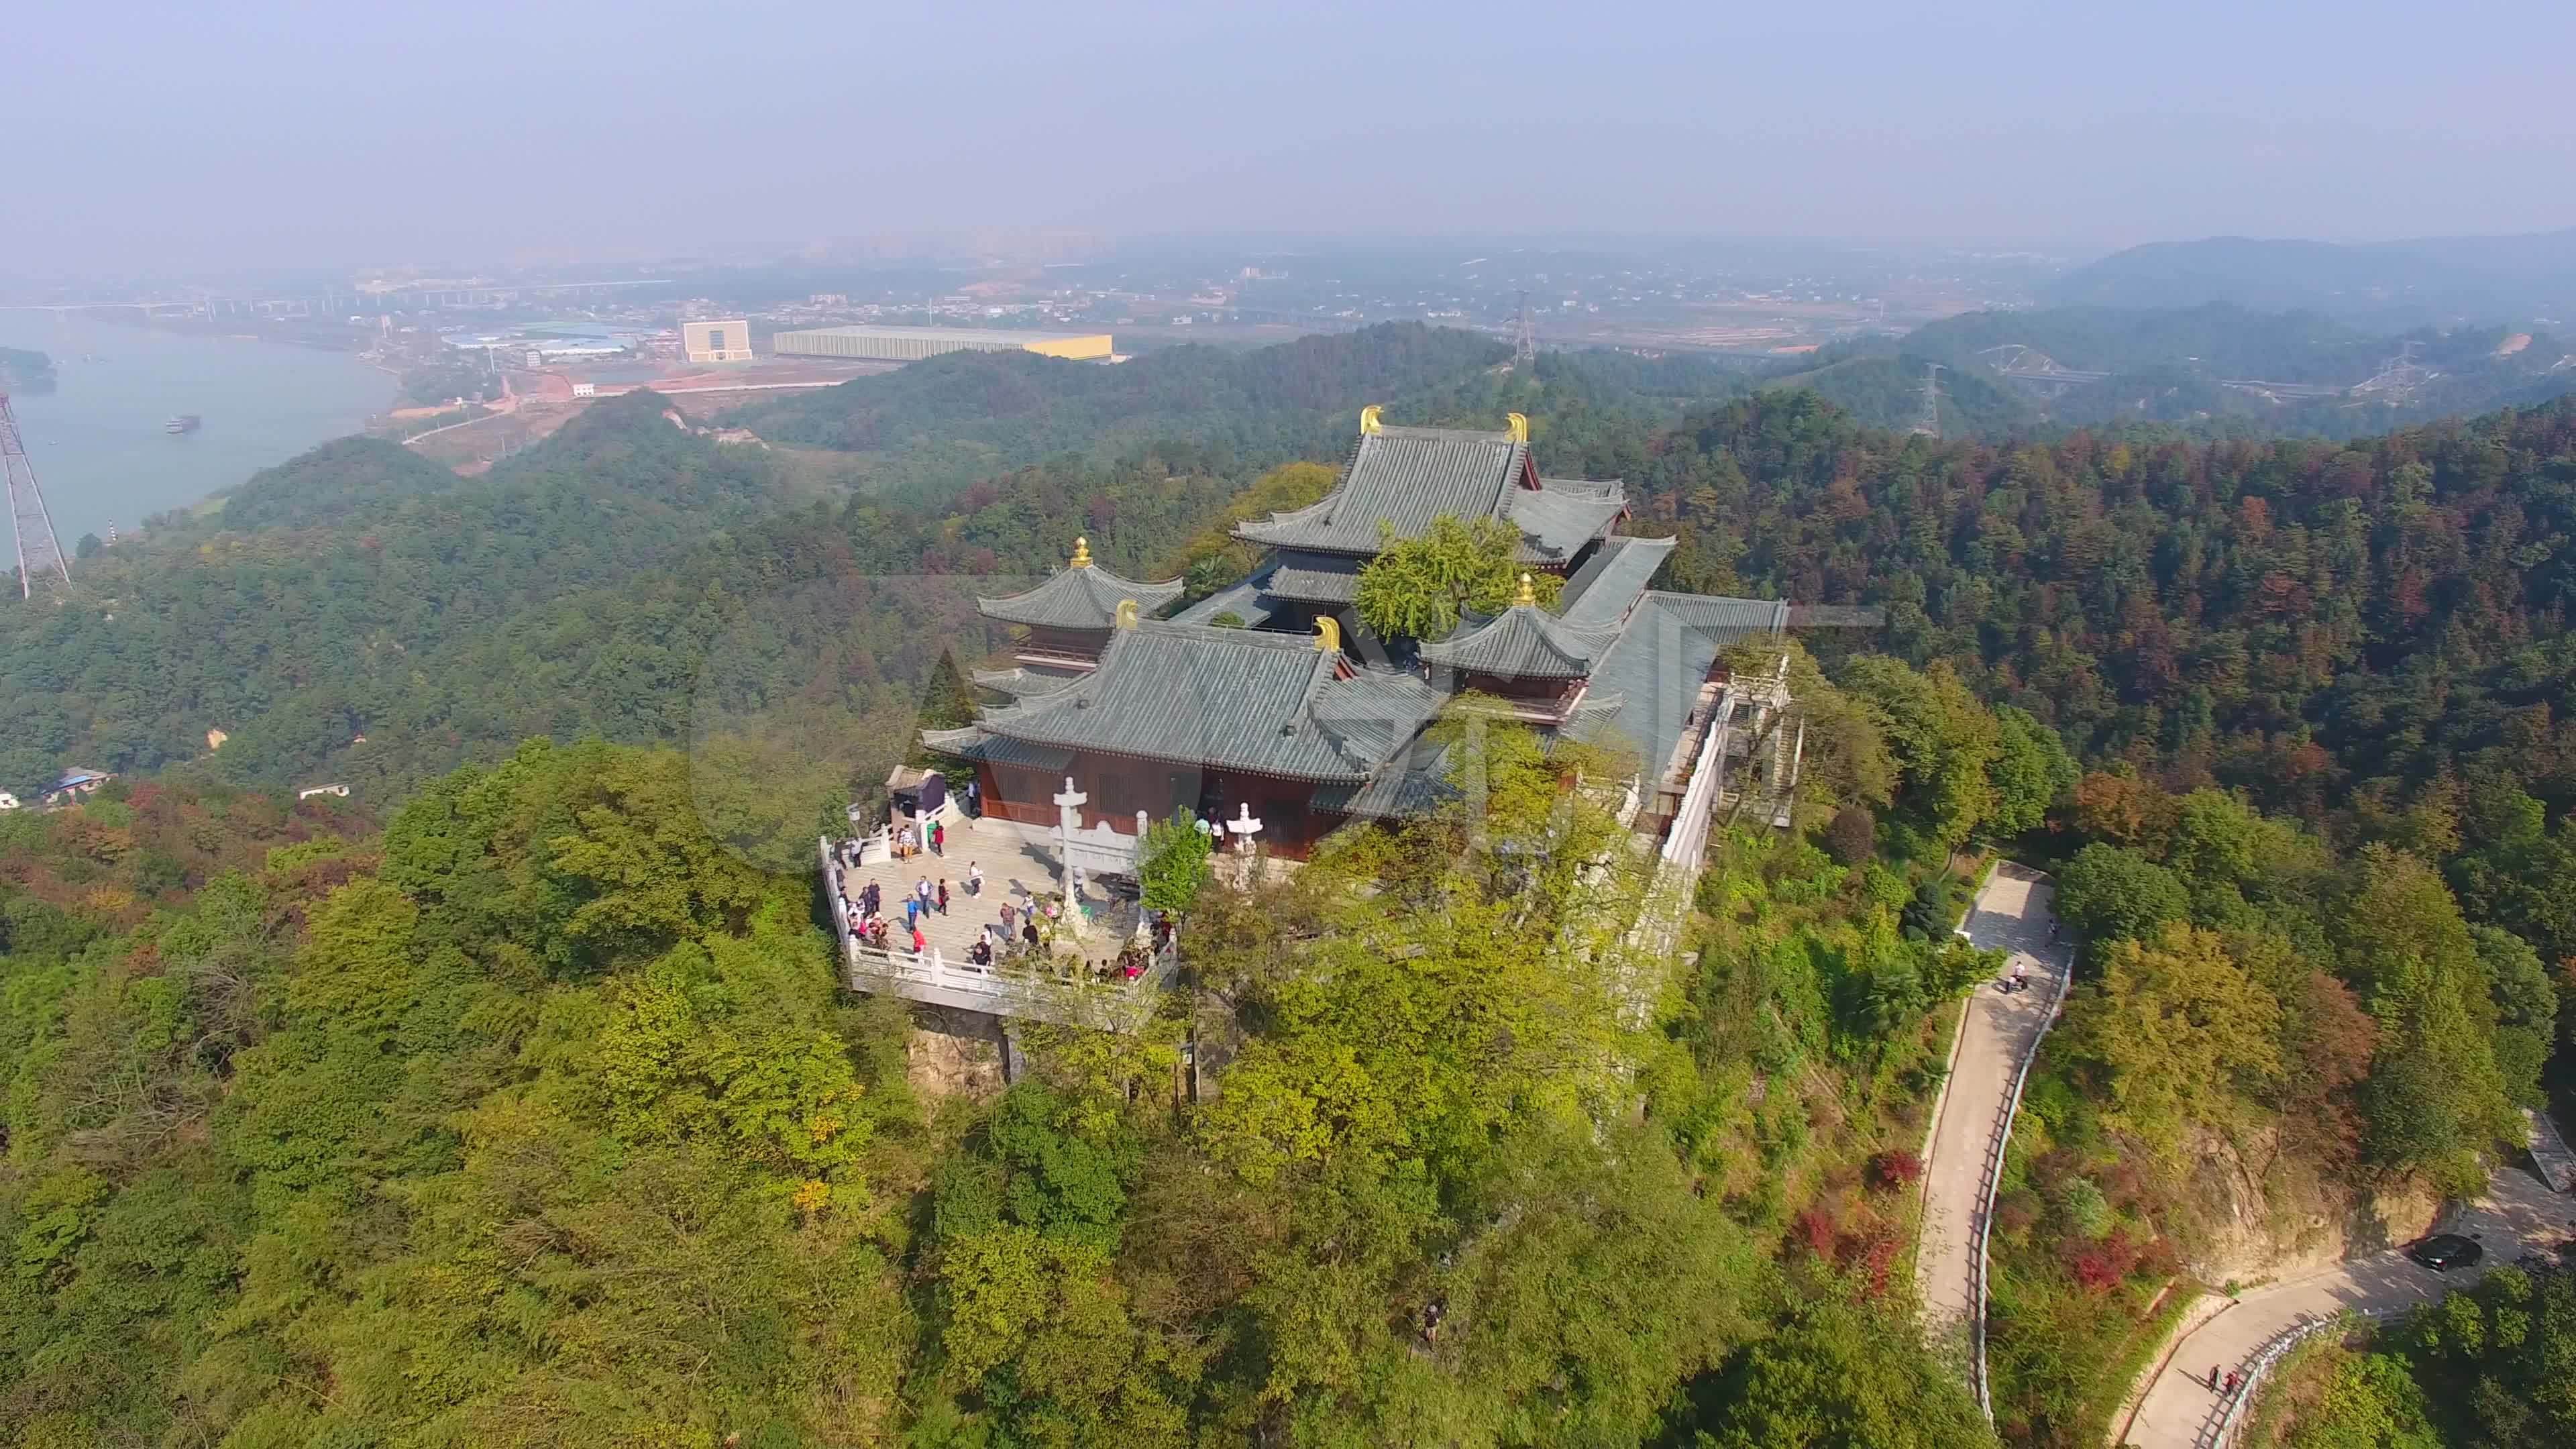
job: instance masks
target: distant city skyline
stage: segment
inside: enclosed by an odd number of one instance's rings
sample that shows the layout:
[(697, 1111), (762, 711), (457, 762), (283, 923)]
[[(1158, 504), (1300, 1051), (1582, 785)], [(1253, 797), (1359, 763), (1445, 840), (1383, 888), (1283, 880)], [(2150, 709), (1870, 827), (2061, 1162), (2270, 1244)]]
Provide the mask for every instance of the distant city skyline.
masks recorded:
[(2564, 56), (2576, 52), (2576, 6), (2507, 0), (2444, 7), (2302, 0), (2260, 7), (2191, 0), (2142, 9), (1988, 0), (1931, 14), (1886, 0), (1744, 14), (1685, 4), (1308, 6), (1252, 15), (1154, 2), (899, 13), (815, 4), (503, 6), (485, 1), (323, 10), (259, 0), (235, 7), (38, 7), (12, 24), (11, 227), (0, 233), (0, 281), (514, 258), (783, 257), (883, 236), (1200, 235), (1848, 238), (2018, 246), (2089, 256), (2139, 242), (2223, 234), (2351, 241), (2576, 227), (2576, 125), (2560, 103)]

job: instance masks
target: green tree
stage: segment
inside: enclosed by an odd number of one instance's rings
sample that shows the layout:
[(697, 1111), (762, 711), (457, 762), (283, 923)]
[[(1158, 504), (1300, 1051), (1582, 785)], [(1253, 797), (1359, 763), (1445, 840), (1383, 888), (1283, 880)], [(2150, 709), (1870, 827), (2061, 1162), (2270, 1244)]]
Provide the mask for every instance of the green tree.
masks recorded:
[[(1971, 695), (1946, 661), (1920, 672), (1889, 656), (1871, 655), (1854, 659), (1845, 669), (1841, 685), (1870, 704), (1900, 765), (1904, 782), (1899, 802), (1917, 813), (1938, 842), (1955, 849), (1977, 830), (1995, 824), (1999, 796), (1992, 771), (2003, 743), (1996, 717)], [(2046, 788), (2051, 768), (2035, 734), (2023, 736), (2026, 747), (2011, 778), (2018, 790), (2035, 791)], [(2044, 813), (2047, 802), (2026, 797), (2016, 802), (2015, 811)]]
[(2403, 1360), (2386, 1354), (2367, 1353), (2340, 1358), (2312, 1406), (2301, 1408), (2286, 1440), (2292, 1449), (2442, 1449), (2444, 1441), (2429, 1420), (2427, 1399)]
[(1150, 824), (1143, 842), (1138, 872), (1143, 902), (1149, 909), (1176, 914), (1190, 907), (1213, 876), (1213, 837), (1191, 820), (1175, 819)]
[(2011, 838), (2035, 830), (2045, 823), (2052, 807), (2070, 795), (2081, 773), (2059, 736), (2025, 711), (2009, 705), (1996, 709), (1997, 750), (1989, 770), (1995, 797), (1993, 814), (1986, 827), (1998, 838)]
[(2278, 1003), (2234, 959), (2221, 935), (2181, 922), (2167, 922), (2151, 940), (2121, 939), (2106, 948), (2102, 977), (2079, 997), (2069, 1015), (2069, 1034), (2076, 1051), (2100, 1063), (2107, 1076), (2111, 1118), (2173, 1163), (2180, 1163), (2186, 1128), (2193, 1124), (2222, 1127), (2238, 1116), (2238, 1100), (2265, 1091), (2280, 1071)]
[(2520, 1130), (2495, 1050), (2499, 1011), (2475, 938), (2440, 876), (2416, 857), (2374, 844), (2359, 853), (2355, 886), (2332, 918), (2339, 962), (2379, 1025), (2379, 1055), (2363, 1094), (2369, 1113), (2371, 1155), (2385, 1166), (2423, 1171), (2447, 1191), (2472, 1192), (2482, 1180), (2477, 1155)]
[(1496, 614), (1513, 603), (1525, 575), (1541, 605), (1552, 605), (1562, 588), (1562, 578), (1540, 571), (1528, 571), (1516, 560), (1521, 534), (1507, 522), (1486, 517), (1464, 522), (1451, 514), (1435, 518), (1420, 537), (1397, 540), (1390, 526), (1382, 525), (1383, 550), (1360, 570), (1354, 606), (1360, 620), (1381, 638), (1439, 639), (1456, 627), (1462, 610)]
[(2188, 919), (2192, 911), (2189, 891), (2174, 873), (2135, 850), (2096, 843), (2085, 845), (2056, 875), (2055, 910), (2085, 939), (2089, 958), (2098, 965), (2113, 942), (2125, 939), (2152, 939), (2164, 923)]
[(1830, 1449), (1834, 1446), (1883, 1446), (1887, 1449), (1970, 1449), (1996, 1442), (1963, 1385), (1925, 1349), (1918, 1334), (1889, 1310), (1829, 1298), (1794, 1308), (1776, 1331), (1732, 1358), (1704, 1398), (1714, 1404), (1694, 1438), (1701, 1449)]

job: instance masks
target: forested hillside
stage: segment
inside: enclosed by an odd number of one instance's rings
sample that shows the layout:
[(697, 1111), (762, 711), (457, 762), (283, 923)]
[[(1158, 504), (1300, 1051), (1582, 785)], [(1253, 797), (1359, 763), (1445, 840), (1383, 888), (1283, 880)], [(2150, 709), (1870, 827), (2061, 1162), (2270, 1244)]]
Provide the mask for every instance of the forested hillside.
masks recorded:
[[(1858, 349), (1837, 349), (1822, 365), (1781, 375), (1760, 385), (1764, 392), (1811, 391), (1863, 424), (1903, 432), (1922, 421), (1925, 378), (1936, 355), (1918, 353), (1909, 344), (1890, 355), (1853, 355)], [(1940, 376), (1937, 407), (1942, 431), (1949, 436), (2007, 437), (2033, 430), (2045, 420), (2041, 409), (1988, 370), (1951, 363)]]
[(1266, 466), (1285, 457), (1331, 456), (1346, 442), (1347, 418), (1363, 405), (1402, 397), (1507, 358), (1507, 348), (1472, 333), (1396, 324), (1243, 352), (1192, 345), (1158, 350), (1114, 367), (1014, 353), (951, 353), (889, 373), (754, 405), (731, 419), (771, 440), (858, 454), (868, 491), (929, 502), (1015, 466), (1066, 456), (1105, 463), (1155, 444), (1188, 443), (1217, 470)]
[(1768, 395), (1703, 414), (1665, 437), (1645, 477), (1641, 527), (1671, 526), (1684, 537), (1671, 569), (1684, 584), (1886, 608), (1884, 646), (1909, 659), (1950, 659), (1984, 695), (2028, 708), (2088, 756), (2246, 789), (2273, 809), (2382, 832), (2417, 807), (2457, 820), (2468, 779), (2493, 772), (2531, 789), (2557, 814), (2576, 802), (2576, 646), (2566, 622), (2576, 579), (2576, 403), (2429, 426), (2350, 446), (2311, 442), (2136, 446), (2078, 436), (2052, 446), (1937, 445), (1860, 428), (1809, 396)]
[[(1637, 882), (1590, 866), (1616, 827), (1592, 805), (1557, 806), (1556, 763), (1504, 730), (1493, 739), (1491, 811), (1355, 841), (1253, 894), (1212, 884), (1182, 937), (1191, 989), (1142, 1037), (1032, 1031), (1033, 1072), (996, 1097), (929, 1097), (911, 1079), (902, 1005), (839, 995), (804, 877), (763, 872), (706, 835), (679, 754), (538, 744), (427, 789), (375, 836), (319, 834), (299, 815), (280, 844), (203, 861), (149, 914), (83, 897), (11, 949), (0, 1031), (9, 1109), (0, 1224), (15, 1265), (0, 1283), (0, 1415), (18, 1443), (894, 1445), (1511, 1444), (1972, 1446), (1990, 1441), (1964, 1388), (1917, 1339), (1892, 1267), (1942, 1026), (1927, 1014), (1992, 963), (1894, 922), (1923, 866), (1892, 857), (1853, 875), (1809, 844), (1734, 841), (1706, 972), (1663, 979), (1669, 960), (1620, 965)], [(164, 849), (167, 817), (214, 807), (118, 786), (80, 811), (19, 821), (0, 857), (6, 876), (78, 876), (109, 828)], [(1186, 1004), (1241, 1031), (1216, 1100), (1193, 1106), (1175, 1089)], [(1881, 798), (1900, 781), (1854, 704), (1836, 775)]]
[(524, 619), (564, 595), (672, 565), (713, 531), (771, 516), (785, 503), (769, 470), (752, 457), (711, 447), (661, 420), (657, 402), (641, 397), (604, 406), (482, 479), (460, 480), (392, 445), (356, 439), (333, 443), (254, 480), (204, 519), (161, 518), (149, 542), (92, 556), (68, 605), (15, 602), (0, 613), (0, 705), (18, 725), (0, 759), (0, 778), (21, 791), (71, 763), (120, 771), (161, 767), (205, 754), (209, 729), (235, 736), (221, 765), (232, 777), (279, 785), (340, 749), (422, 690), (446, 649), (462, 638)]

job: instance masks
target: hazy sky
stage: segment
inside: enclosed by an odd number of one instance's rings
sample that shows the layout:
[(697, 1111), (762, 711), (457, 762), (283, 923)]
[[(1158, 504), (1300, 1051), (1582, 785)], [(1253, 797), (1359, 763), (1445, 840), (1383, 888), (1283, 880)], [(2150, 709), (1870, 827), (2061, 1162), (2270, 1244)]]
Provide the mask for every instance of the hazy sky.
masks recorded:
[(987, 228), (1105, 232), (1687, 233), (2036, 241), (2082, 249), (2221, 232), (2363, 238), (2576, 226), (2576, 1), (2061, 0), (1477, 4), (775, 3), (760, 0), (121, 4), (60, 0), (14, 6), (5, 44), (9, 183), (0, 277), (690, 253), (756, 258), (845, 237)]

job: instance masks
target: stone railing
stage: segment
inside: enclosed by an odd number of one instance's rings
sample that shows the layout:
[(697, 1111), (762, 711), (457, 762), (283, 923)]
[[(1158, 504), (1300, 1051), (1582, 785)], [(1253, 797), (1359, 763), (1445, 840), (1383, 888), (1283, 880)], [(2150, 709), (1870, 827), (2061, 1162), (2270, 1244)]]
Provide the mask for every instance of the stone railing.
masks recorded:
[(2374, 1319), (2385, 1316), (2387, 1310), (2365, 1309), (2356, 1314), (2303, 1315), (2265, 1341), (2242, 1363), (2233, 1392), (2222, 1392), (2193, 1438), (2194, 1449), (2230, 1449), (2241, 1441), (2247, 1423), (2245, 1412), (2253, 1403), (2257, 1384), (2298, 1345), (2323, 1332), (2352, 1324), (2355, 1318)]
[(882, 990), (932, 1004), (965, 1007), (998, 1015), (1131, 1030), (1151, 1011), (1153, 998), (1165, 985), (1176, 966), (1177, 952), (1168, 945), (1152, 957), (1150, 967), (1131, 980), (1120, 973), (1093, 979), (1085, 966), (1069, 958), (1031, 951), (1011, 953), (987, 965), (948, 956), (937, 946), (921, 951), (879, 948), (843, 934), (849, 980), (855, 990)]
[(1694, 763), (1664, 845), (1661, 858), (1667, 863), (1684, 866), (1695, 873), (1705, 852), (1723, 769), (1724, 752), (1737, 699), (1736, 691), (1729, 685), (1712, 705)]

